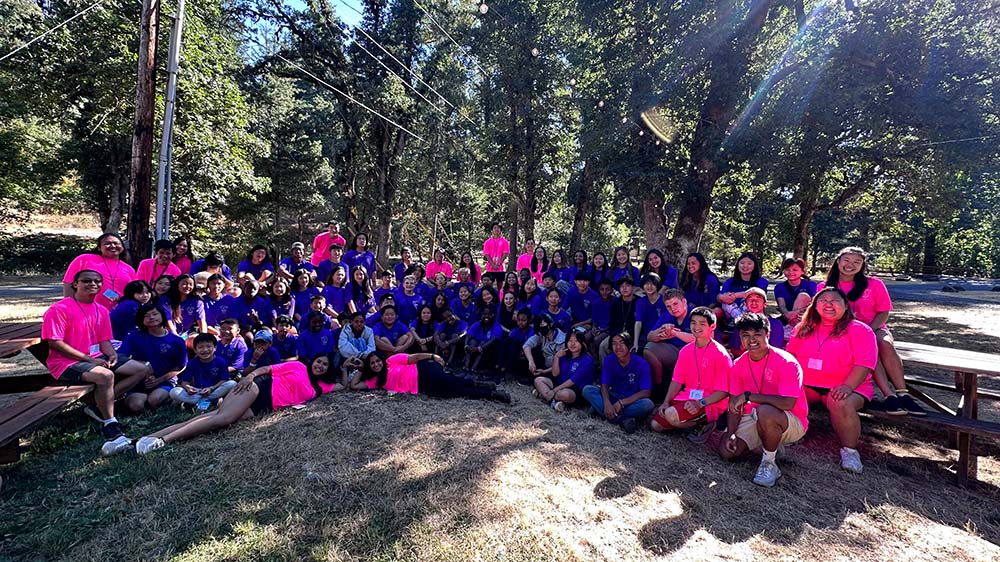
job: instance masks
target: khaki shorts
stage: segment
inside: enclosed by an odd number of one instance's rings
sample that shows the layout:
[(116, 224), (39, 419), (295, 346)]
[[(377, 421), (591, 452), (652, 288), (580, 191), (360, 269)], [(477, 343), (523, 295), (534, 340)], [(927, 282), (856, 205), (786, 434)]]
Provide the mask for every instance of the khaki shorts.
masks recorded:
[[(756, 409), (753, 415), (743, 415), (741, 419), (735, 435), (746, 443), (750, 451), (762, 448), (762, 442), (758, 434), (756, 423)], [(785, 444), (797, 442), (804, 436), (805, 431), (800, 420), (789, 411), (784, 411), (788, 421), (788, 426), (782, 435), (780, 443)]]

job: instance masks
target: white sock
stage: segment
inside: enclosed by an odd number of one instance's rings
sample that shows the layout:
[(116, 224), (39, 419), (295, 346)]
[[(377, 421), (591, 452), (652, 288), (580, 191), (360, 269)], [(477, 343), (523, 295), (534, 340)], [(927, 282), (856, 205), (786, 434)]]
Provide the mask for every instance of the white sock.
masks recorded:
[(847, 447), (842, 447), (842, 451), (843, 450), (849, 453), (857, 453), (856, 449), (851, 448)]
[(768, 451), (764, 448), (762, 460), (767, 462), (774, 463), (775, 461), (776, 450), (774, 451)]
[(103, 421), (105, 426), (110, 424), (112, 423), (116, 423), (119, 421), (113, 416)]

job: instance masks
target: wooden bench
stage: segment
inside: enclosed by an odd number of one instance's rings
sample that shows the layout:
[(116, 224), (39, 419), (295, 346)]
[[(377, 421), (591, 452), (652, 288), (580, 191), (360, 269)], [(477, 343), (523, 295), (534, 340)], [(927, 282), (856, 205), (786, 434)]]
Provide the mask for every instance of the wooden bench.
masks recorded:
[[(954, 386), (914, 376), (905, 376), (912, 396), (926, 403), (933, 411), (924, 416), (891, 416), (878, 411), (866, 412), (871, 416), (892, 421), (915, 424), (950, 431), (954, 438), (950, 446), (957, 448), (959, 455), (957, 482), (963, 486), (977, 478), (977, 457), (974, 447), (975, 437), (984, 437), (1000, 441), (1000, 423), (978, 420), (978, 400), (981, 396), (990, 399), (1000, 399), (1000, 394), (979, 390), (978, 376), (996, 377), (1000, 381), (1000, 357), (989, 354), (897, 341), (895, 346), (906, 367), (924, 367), (951, 372), (954, 376)], [(921, 386), (961, 394), (957, 408), (952, 408), (918, 390), (915, 386)]]
[[(48, 373), (32, 375), (16, 375), (0, 377), (0, 394), (34, 392), (0, 411), (0, 464), (16, 462), (20, 455), (20, 437), (30, 431), (74, 402), (83, 398), (93, 392), (93, 385), (58, 386)], [(48, 349), (41, 337), (41, 322), (36, 322), (0, 324), (0, 358), (11, 357), (26, 349), (44, 365)]]

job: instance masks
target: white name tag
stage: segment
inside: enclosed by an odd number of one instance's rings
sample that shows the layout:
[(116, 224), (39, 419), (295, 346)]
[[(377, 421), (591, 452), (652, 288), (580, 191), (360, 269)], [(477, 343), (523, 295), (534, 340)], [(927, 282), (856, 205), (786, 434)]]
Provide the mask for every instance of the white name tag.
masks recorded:
[(690, 400), (701, 400), (704, 395), (704, 391), (699, 389), (693, 389), (695, 390), (690, 390), (689, 395)]
[(810, 358), (808, 361), (808, 368), (814, 370), (822, 370), (823, 366), (823, 362), (822, 359), (816, 358)]

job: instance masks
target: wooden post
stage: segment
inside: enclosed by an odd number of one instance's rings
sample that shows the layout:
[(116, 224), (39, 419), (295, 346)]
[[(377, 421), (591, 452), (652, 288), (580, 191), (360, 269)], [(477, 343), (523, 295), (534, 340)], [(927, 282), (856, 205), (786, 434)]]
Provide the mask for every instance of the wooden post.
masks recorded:
[[(975, 481), (977, 477), (977, 460), (974, 449), (974, 437), (969, 433), (959, 433), (958, 439), (959, 461), (957, 481), (960, 486), (966, 486), (970, 480)], [(963, 380), (963, 395), (960, 406), (960, 416), (967, 419), (978, 419), (977, 386), (978, 382), (976, 373), (956, 373), (956, 376), (961, 376)]]
[(154, 130), (156, 52), (160, 4), (159, 0), (143, 0), (140, 21), (135, 115), (131, 157), (127, 238), (133, 265), (137, 265), (138, 261), (150, 257), (151, 242), (149, 228), (152, 181), (152, 165)]

